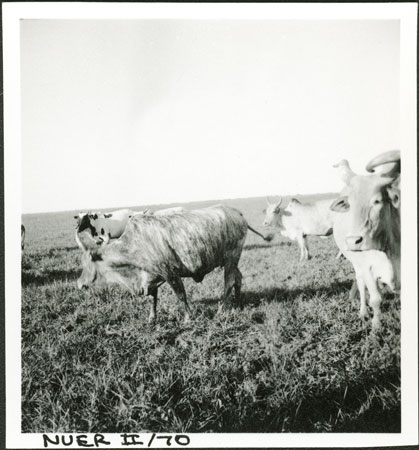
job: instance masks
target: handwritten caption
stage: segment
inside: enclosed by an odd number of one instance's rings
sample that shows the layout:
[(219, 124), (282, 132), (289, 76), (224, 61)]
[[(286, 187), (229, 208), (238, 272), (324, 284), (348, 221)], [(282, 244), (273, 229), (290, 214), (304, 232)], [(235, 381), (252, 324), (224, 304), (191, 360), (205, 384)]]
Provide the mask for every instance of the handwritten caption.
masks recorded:
[[(114, 445), (116, 444), (106, 439), (106, 436), (100, 433), (96, 433), (91, 435), (83, 434), (68, 434), (56, 435), (42, 434), (44, 448), (57, 446), (72, 447), (92, 447), (96, 448)], [(143, 437), (139, 434), (127, 433), (118, 434), (120, 439), (118, 445), (123, 446), (149, 447), (169, 447), (176, 443), (179, 446), (187, 446), (191, 443), (189, 436), (184, 434), (164, 435), (159, 435), (152, 433), (150, 437), (144, 435)]]

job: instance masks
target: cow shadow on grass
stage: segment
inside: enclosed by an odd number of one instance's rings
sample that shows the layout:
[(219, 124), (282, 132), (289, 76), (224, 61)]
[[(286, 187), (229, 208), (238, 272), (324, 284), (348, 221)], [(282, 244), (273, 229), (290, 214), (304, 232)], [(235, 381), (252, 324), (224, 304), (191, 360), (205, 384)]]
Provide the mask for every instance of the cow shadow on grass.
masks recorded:
[[(241, 300), (244, 307), (250, 306), (254, 307), (258, 306), (263, 302), (268, 303), (277, 302), (275, 303), (291, 302), (296, 299), (309, 300), (315, 296), (330, 297), (344, 293), (349, 294), (352, 284), (352, 280), (345, 280), (347, 281), (336, 282), (323, 286), (316, 287), (304, 286), (296, 288), (278, 287), (271, 287), (256, 291), (254, 290), (243, 290), (241, 294)], [(196, 301), (199, 303), (212, 304), (217, 303), (223, 299), (223, 296), (215, 298), (203, 298)]]
[(80, 270), (73, 269), (69, 270), (50, 269), (45, 271), (36, 273), (30, 272), (22, 271), (21, 279), (21, 283), (23, 287), (32, 286), (40, 286), (49, 285), (55, 282), (72, 282), (76, 280), (80, 275)]
[(80, 248), (76, 245), (71, 245), (69, 246), (63, 246), (46, 249), (39, 253), (40, 256), (45, 257), (53, 257), (60, 256), (64, 253), (68, 253), (73, 252), (79, 250), (80, 252)]
[(264, 248), (281, 247), (290, 247), (297, 244), (294, 244), (290, 241), (286, 241), (282, 242), (270, 243), (269, 242), (254, 244), (248, 244), (244, 246), (244, 250), (249, 251), (247, 250), (252, 250)]
[[(370, 404), (368, 408), (361, 408), (369, 401), (368, 396), (378, 386), (400, 386), (400, 373), (398, 369), (392, 367), (384, 370), (373, 379), (362, 376), (360, 380), (351, 382), (350, 388), (344, 385), (330, 389), (323, 390), (318, 394), (308, 394), (302, 398), (298, 406), (292, 401), (284, 405), (284, 409), (290, 412), (286, 425), (286, 432), (340, 432), (401, 433), (401, 417), (400, 404), (396, 403), (383, 407), (378, 396)], [(277, 420), (267, 421), (265, 416), (261, 417), (260, 411), (256, 408), (250, 410), (242, 426), (234, 432), (274, 432), (283, 431), (283, 416), (277, 415)], [(265, 395), (270, 393), (269, 388)], [(354, 414), (354, 410), (360, 413)]]

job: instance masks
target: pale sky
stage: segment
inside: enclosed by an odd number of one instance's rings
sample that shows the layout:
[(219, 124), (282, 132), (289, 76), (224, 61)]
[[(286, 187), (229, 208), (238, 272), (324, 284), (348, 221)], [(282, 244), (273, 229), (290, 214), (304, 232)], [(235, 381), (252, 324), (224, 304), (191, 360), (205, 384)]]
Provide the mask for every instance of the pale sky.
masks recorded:
[(233, 20), (22, 20), (21, 28), (22, 138), (22, 213), (77, 209), (85, 209), (243, 197), (330, 192), (340, 190), (341, 184), (332, 165), (343, 158), (348, 159), (355, 171), (362, 172), (369, 159), (380, 152), (400, 148), (399, 60), (400, 56), (399, 20), (318, 21)]

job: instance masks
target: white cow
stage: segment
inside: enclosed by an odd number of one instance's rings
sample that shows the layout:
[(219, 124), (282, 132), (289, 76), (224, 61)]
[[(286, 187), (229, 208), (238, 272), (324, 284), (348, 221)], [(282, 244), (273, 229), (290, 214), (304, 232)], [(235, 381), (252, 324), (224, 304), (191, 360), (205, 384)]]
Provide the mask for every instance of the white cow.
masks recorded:
[(182, 213), (186, 211), (188, 211), (183, 207), (179, 206), (177, 207), (173, 207), (160, 210), (158, 210), (151, 214), (162, 216), (165, 215), (168, 215), (176, 213)]
[[(77, 216), (73, 217), (77, 219), (77, 233), (80, 233), (85, 230), (89, 230), (94, 240), (97, 236), (97, 243), (108, 243), (110, 239), (115, 239), (120, 237), (124, 231), (129, 219), (133, 216), (133, 211), (126, 209), (122, 209), (109, 213), (103, 213), (99, 212), (91, 213), (81, 213)], [(80, 246), (79, 240), (78, 245)]]
[[(381, 296), (377, 280), (383, 278), (382, 273), (388, 273), (384, 278), (388, 280), (388, 276), (395, 278), (393, 284), (398, 290), (400, 283), (400, 205), (401, 201), (400, 182), (400, 151), (391, 151), (379, 155), (367, 164), (366, 170), (372, 171), (385, 165), (385, 171), (382, 167), (377, 174), (362, 176), (346, 170), (341, 172), (345, 187), (340, 196), (331, 204), (331, 209), (336, 212), (333, 223), (334, 237), (337, 245), (344, 255), (353, 265), (361, 298), (361, 306), (360, 313), (363, 318), (367, 313), (365, 301), (365, 286), (368, 290), (370, 295), (369, 303), (374, 312), (372, 323), (373, 329), (379, 328), (381, 314), (380, 310)], [(379, 251), (379, 258), (371, 251)], [(353, 288), (351, 292), (352, 295), (357, 291)], [(391, 284), (384, 282), (393, 290)]]
[(308, 235), (317, 236), (328, 236), (332, 234), (333, 230), (333, 214), (330, 210), (331, 200), (321, 200), (304, 204), (293, 197), (286, 208), (281, 208), (282, 202), (282, 198), (276, 203), (267, 203), (266, 214), (263, 225), (279, 228), (281, 235), (297, 242), (300, 248), (300, 261), (311, 258), (308, 247), (306, 238)]

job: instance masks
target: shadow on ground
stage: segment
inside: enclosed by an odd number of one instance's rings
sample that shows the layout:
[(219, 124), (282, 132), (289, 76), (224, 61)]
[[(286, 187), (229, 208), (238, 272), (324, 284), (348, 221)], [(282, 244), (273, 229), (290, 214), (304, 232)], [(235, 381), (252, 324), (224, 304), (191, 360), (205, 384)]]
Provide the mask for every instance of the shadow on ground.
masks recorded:
[(292, 244), (294, 243), (286, 241), (288, 242), (267, 243), (269, 242), (257, 244), (250, 244), (244, 245), (244, 250), (251, 250), (263, 248), (280, 247), (289, 247), (294, 245)]
[(80, 270), (57, 270), (53, 269), (51, 270), (47, 270), (41, 273), (41, 274), (22, 271), (21, 282), (23, 287), (30, 286), (39, 286), (48, 285), (54, 282), (71, 282), (77, 279), (80, 274)]
[[(272, 415), (272, 422), (259, 419), (256, 408), (254, 413), (249, 413), (246, 421), (239, 429), (235, 429), (235, 422), (229, 423), (229, 416), (225, 422), (225, 429), (219, 431), (229, 431), (233, 428), (234, 432), (274, 432), (282, 431), (291, 432), (330, 432), (401, 433), (401, 419), (400, 404), (392, 404), (384, 408), (380, 401), (376, 398), (370, 403), (365, 393), (371, 392), (377, 385), (383, 386), (400, 385), (400, 371), (396, 368), (388, 368), (382, 372), (380, 376), (370, 380), (362, 379), (357, 382), (352, 382), (350, 386), (327, 390), (305, 397), (297, 408), (292, 402), (283, 405), (284, 410)], [(292, 412), (285, 424), (283, 418), (283, 412)], [(368, 405), (363, 412), (359, 414), (360, 407)], [(342, 417), (341, 410), (343, 406), (346, 414)], [(341, 399), (346, 395), (344, 404)]]
[[(330, 296), (342, 293), (347, 293), (348, 295), (353, 282), (349, 280), (348, 281), (336, 282), (323, 286), (312, 287), (304, 286), (296, 288), (274, 287), (268, 288), (258, 291), (250, 290), (242, 291), (241, 298), (243, 306), (258, 306), (262, 301), (270, 303), (271, 302), (287, 302), (292, 301), (298, 298), (303, 300), (307, 299), (308, 300), (315, 296)], [(224, 298), (222, 297), (215, 298), (204, 298), (194, 301), (197, 303), (203, 303), (210, 304), (217, 303)]]

